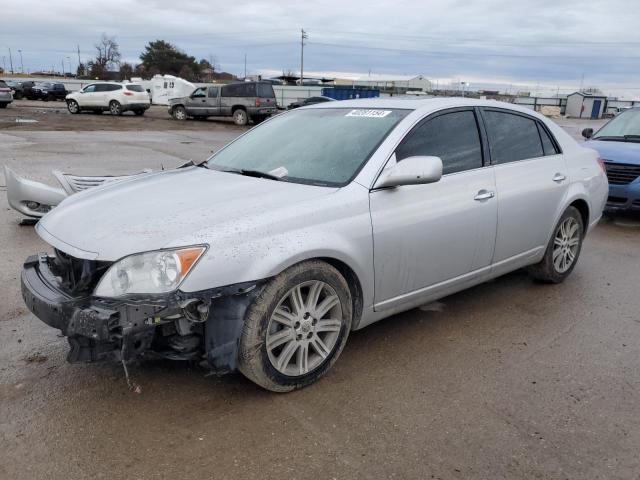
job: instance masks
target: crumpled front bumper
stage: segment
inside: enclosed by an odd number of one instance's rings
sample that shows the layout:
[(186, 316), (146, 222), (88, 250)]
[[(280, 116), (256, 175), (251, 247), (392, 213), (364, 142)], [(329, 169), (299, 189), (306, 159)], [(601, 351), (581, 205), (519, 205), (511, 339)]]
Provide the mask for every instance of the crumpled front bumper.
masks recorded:
[(92, 362), (104, 360), (128, 361), (149, 350), (168, 358), (177, 358), (177, 356), (152, 350), (157, 327), (173, 323), (174, 319), (184, 314), (186, 306), (193, 302), (207, 306), (207, 312), (201, 324), (202, 347), (200, 353), (212, 369), (221, 374), (235, 370), (237, 366), (237, 349), (246, 309), (263, 288), (265, 281), (243, 283), (196, 292), (175, 291), (167, 294), (129, 297), (124, 299), (102, 299), (87, 295), (72, 296), (62, 288), (59, 280), (50, 269), (47, 254), (33, 255), (25, 261), (21, 277), (22, 296), (29, 310), (47, 325), (60, 330), (68, 338), (71, 348), (67, 358), (69, 362)]

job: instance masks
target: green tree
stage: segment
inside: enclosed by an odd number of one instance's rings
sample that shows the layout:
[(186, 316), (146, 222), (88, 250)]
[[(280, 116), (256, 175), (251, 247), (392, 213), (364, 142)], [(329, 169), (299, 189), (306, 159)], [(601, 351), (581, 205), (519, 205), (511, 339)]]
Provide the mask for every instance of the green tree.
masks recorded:
[(155, 74), (188, 75), (187, 80), (198, 80), (201, 68), (195, 57), (189, 55), (183, 52), (172, 44), (163, 40), (157, 40), (148, 43), (140, 57), (144, 71), (150, 76)]

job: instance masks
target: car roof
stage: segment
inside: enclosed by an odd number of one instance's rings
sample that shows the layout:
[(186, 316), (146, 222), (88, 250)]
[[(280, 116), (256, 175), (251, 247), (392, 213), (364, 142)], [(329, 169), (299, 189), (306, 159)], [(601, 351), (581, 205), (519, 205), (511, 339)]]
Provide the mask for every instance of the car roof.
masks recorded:
[(392, 97), (378, 98), (370, 98), (350, 100), (344, 100), (336, 103), (330, 102), (315, 104), (303, 108), (307, 109), (340, 108), (403, 109), (429, 111), (435, 111), (448, 108), (465, 107), (470, 106), (503, 108), (537, 117), (541, 117), (534, 110), (514, 104), (492, 100), (483, 100), (460, 97), (438, 97), (415, 99), (416, 98), (400, 97), (396, 98)]

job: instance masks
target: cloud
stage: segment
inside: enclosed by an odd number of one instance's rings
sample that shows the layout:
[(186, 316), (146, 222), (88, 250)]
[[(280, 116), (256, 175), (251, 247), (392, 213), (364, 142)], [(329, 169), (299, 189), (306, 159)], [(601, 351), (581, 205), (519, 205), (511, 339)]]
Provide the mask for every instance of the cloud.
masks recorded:
[[(22, 50), (25, 68), (32, 70), (59, 65), (67, 55), (77, 64), (76, 45), (80, 45), (82, 59), (93, 56), (93, 44), (102, 32), (117, 36), (125, 60), (136, 62), (145, 44), (154, 39), (167, 39), (198, 59), (213, 56), (224, 70), (241, 74), (246, 53), (250, 72), (299, 70), (301, 26), (310, 34), (305, 53), (305, 71), (316, 72), (345, 72), (397, 74), (423, 74), (430, 78), (469, 79), (490, 82), (556, 85), (575, 90), (584, 75), (584, 83), (614, 90), (634, 91), (637, 83), (640, 39), (640, 11), (632, 0), (595, 1), (591, 0), (540, 0), (536, 1), (488, 0), (473, 2), (460, 0), (408, 1), (340, 1), (304, 2), (289, 0), (262, 2), (243, 0), (212, 2), (204, 0), (113, 0), (106, 2), (30, 0), (17, 8), (3, 10), (3, 27), (0, 33), (0, 55), (8, 57), (7, 46), (12, 48), (16, 68), (17, 48)], [(25, 11), (35, 12), (31, 17)]]

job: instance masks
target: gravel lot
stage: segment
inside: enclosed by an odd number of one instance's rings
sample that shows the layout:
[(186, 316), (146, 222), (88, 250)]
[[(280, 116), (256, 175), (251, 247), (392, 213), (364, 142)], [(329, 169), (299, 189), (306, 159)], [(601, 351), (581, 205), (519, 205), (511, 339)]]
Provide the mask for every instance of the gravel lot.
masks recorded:
[[(640, 299), (638, 292), (640, 217), (605, 218), (587, 240), (574, 274), (561, 286), (534, 284), (523, 272), (517, 272), (447, 298), (426, 311), (418, 309), (388, 319), (352, 335), (333, 371), (313, 387), (282, 396), (264, 392), (241, 376), (207, 377), (202, 370), (171, 361), (144, 361), (131, 370), (143, 389), (140, 395), (129, 393), (118, 365), (70, 365), (65, 362), (67, 342), (25, 310), (19, 292), (19, 275), (22, 259), (47, 247), (0, 196), (0, 244), (2, 253), (0, 319), (0, 475), (1, 479), (168, 478), (305, 478), (494, 479), (535, 478), (554, 479), (639, 479), (640, 465)], [(35, 107), (35, 102), (18, 102), (0, 114), (0, 158), (21, 174), (53, 184), (52, 168), (81, 173), (122, 173), (176, 166), (187, 160), (203, 158), (243, 131), (227, 122), (173, 122), (162, 108), (154, 108), (144, 117), (70, 116), (60, 104)], [(575, 136), (588, 123), (564, 120), (558, 122)], [(15, 118), (36, 119), (39, 123), (15, 123)]]

